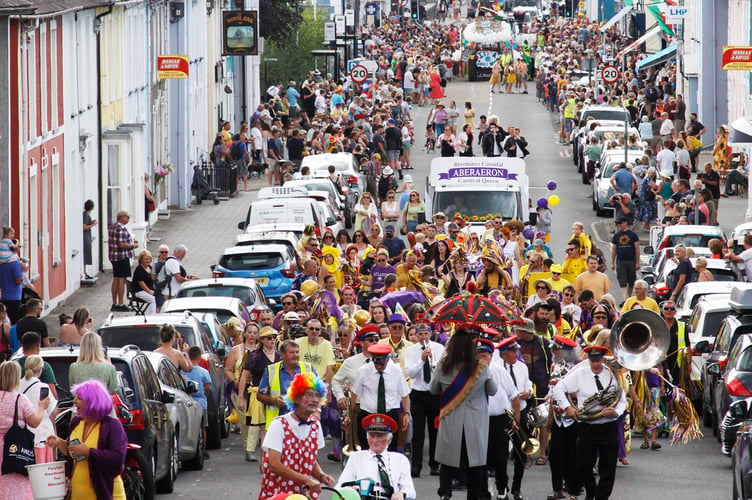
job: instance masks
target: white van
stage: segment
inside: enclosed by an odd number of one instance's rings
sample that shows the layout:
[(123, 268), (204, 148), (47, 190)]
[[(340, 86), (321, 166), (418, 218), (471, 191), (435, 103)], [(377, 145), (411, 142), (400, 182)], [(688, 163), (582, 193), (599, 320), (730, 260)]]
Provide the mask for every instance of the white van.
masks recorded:
[(238, 223), (238, 229), (247, 230), (257, 225), (290, 223), (312, 225), (316, 228), (316, 234), (320, 236), (325, 232), (327, 219), (317, 200), (303, 196), (290, 196), (292, 197), (260, 199), (253, 202), (249, 208), (245, 220)]
[(427, 189), (425, 198), (426, 212), (432, 214), (443, 211), (450, 220), (458, 213), (468, 221), (469, 230), (482, 234), (485, 230), (485, 221), (488, 216), (500, 215), (505, 221), (515, 218), (524, 222), (529, 219), (528, 203), (529, 195), (529, 181), (524, 160), (519, 158), (499, 157), (439, 157), (432, 160), (430, 173), (427, 180)]

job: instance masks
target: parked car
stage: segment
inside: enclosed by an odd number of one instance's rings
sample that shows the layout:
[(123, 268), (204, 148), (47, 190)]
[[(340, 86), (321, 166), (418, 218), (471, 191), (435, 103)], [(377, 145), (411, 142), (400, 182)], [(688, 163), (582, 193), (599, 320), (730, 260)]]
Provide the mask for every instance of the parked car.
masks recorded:
[[(608, 202), (615, 193), (611, 184), (611, 180), (616, 166), (624, 162), (624, 150), (615, 150), (615, 154), (610, 154), (604, 157), (597, 170), (595, 176), (592, 186), (593, 192), (593, 210), (596, 211), (597, 216), (605, 216), (614, 209), (613, 204)], [(629, 151), (628, 156), (629, 162), (633, 164), (635, 160), (640, 158), (644, 154), (640, 151)]]
[(244, 302), (237, 298), (231, 297), (219, 297), (215, 296), (211, 297), (191, 297), (170, 299), (165, 301), (161, 310), (165, 313), (178, 313), (186, 311), (193, 313), (213, 313), (218, 321), (222, 324), (226, 323), (230, 318), (237, 318), (244, 325), (250, 322), (250, 314)]
[[(720, 374), (724, 373), (729, 362), (729, 355), (741, 336), (752, 332), (752, 290), (733, 288), (729, 300), (730, 311), (723, 320), (712, 346), (702, 340), (693, 347), (700, 353), (709, 353), (702, 371), (703, 393), (702, 418), (704, 426), (712, 427), (714, 435), (718, 435), (719, 424), (723, 414), (717, 413), (714, 403), (718, 398), (716, 393), (720, 384), (725, 383)], [(708, 368), (713, 365), (717, 365), (712, 369)]]
[(731, 453), (732, 463), (732, 473), (733, 477), (732, 496), (732, 500), (747, 500), (752, 497), (752, 437), (751, 433), (752, 425), (752, 398), (744, 398), (732, 403), (728, 412), (735, 419), (741, 422), (738, 429), (737, 439)]
[(322, 191), (308, 191), (308, 197), (316, 200), (324, 213), (326, 226), (335, 235), (344, 228), (344, 221), (345, 217), (343, 213), (342, 213), (334, 207), (326, 192)]
[(745, 250), (743, 242), (744, 241), (744, 237), (747, 233), (752, 232), (752, 222), (746, 222), (735, 227), (730, 236), (728, 244), (732, 248), (733, 252), (737, 255)]
[[(672, 291), (669, 284), (672, 283), (674, 273), (678, 264), (673, 260), (667, 260), (661, 275), (655, 277), (655, 283), (651, 284), (647, 293), (659, 303), (668, 299)], [(707, 259), (707, 268), (713, 275), (715, 281), (740, 282), (744, 279), (738, 267), (730, 261), (723, 259)], [(691, 282), (696, 282), (698, 277), (697, 273), (693, 271)], [(694, 269), (697, 258), (690, 258), (689, 259)]]
[(718, 226), (702, 225), (680, 225), (664, 226), (656, 225), (651, 227), (650, 234), (650, 245), (646, 246), (642, 252), (646, 255), (651, 255), (665, 248), (670, 248), (678, 245), (682, 245), (686, 247), (702, 247), (707, 248), (708, 243), (712, 238), (719, 238), (722, 242), (726, 242), (726, 238), (722, 228)]
[(205, 447), (202, 424), (203, 411), (199, 403), (195, 401), (190, 394), (198, 391), (197, 383), (193, 381), (186, 381), (172, 361), (162, 354), (153, 352), (146, 354), (158, 378), (163, 392), (171, 394), (174, 401), (166, 404), (172, 422), (177, 443), (177, 458), (185, 467), (197, 470), (203, 469)]
[(213, 278), (193, 280), (183, 282), (176, 298), (191, 297), (216, 296), (225, 297), (234, 297), (243, 301), (249, 312), (251, 321), (256, 321), (260, 312), (268, 307), (277, 306), (275, 301), (267, 299), (263, 291), (255, 279), (251, 278), (213, 277)]
[[(117, 395), (128, 408), (131, 416), (130, 423), (125, 426), (128, 441), (141, 446), (140, 452), (144, 460), (138, 461), (153, 466), (141, 469), (145, 490), (145, 498), (153, 499), (156, 492), (168, 493), (173, 491), (174, 482), (178, 472), (177, 464), (174, 427), (169, 415), (168, 404), (173, 403), (172, 394), (162, 391), (157, 376), (146, 355), (136, 345), (125, 345), (107, 349), (108, 356), (118, 372), (119, 388)], [(73, 399), (69, 384), (69, 369), (71, 364), (77, 360), (79, 353), (79, 347), (51, 347), (41, 349), (40, 355), (51, 367), (55, 375), (60, 402), (59, 408), (71, 408)], [(60, 429), (63, 435), (67, 437), (67, 429)], [(15, 357), (21, 357), (20, 351)]]
[(285, 186), (295, 187), (300, 186), (306, 187), (310, 191), (324, 191), (329, 193), (330, 197), (336, 204), (338, 208), (345, 216), (345, 227), (349, 230), (352, 226), (354, 215), (351, 210), (357, 203), (357, 198), (353, 199), (348, 191), (347, 186), (343, 186), (346, 190), (343, 192), (339, 191), (336, 185), (327, 177), (323, 178), (319, 178), (297, 179), (285, 182)]
[(191, 312), (198, 321), (203, 330), (211, 340), (215, 352), (222, 361), (224, 358), (231, 348), (233, 344), (232, 340), (224, 331), (215, 313), (211, 312)]
[(301, 164), (301, 169), (305, 166), (310, 167), (312, 177), (317, 177), (321, 171), (328, 177), (328, 166), (334, 165), (336, 172), (344, 182), (344, 186), (357, 191), (359, 195), (365, 192), (366, 188), (366, 179), (360, 171), (360, 167), (356, 158), (353, 154), (344, 152), (342, 153), (328, 153), (305, 156)]
[[(176, 329), (184, 341), (190, 346), (199, 346), (202, 350), (202, 366), (208, 370), (212, 379), (211, 392), (207, 394), (208, 406), (208, 424), (206, 448), (211, 449), (221, 448), (221, 438), (229, 436), (229, 424), (224, 420), (228, 413), (224, 392), (226, 378), (220, 358), (213, 348), (212, 341), (201, 326), (199, 321), (189, 311), (182, 314), (167, 314), (163, 312), (156, 315), (115, 317), (111, 314), (98, 331), (105, 345), (117, 348), (132, 344), (144, 351), (152, 351), (160, 345), (159, 330), (163, 324), (170, 324)], [(196, 300), (194, 299), (172, 299), (176, 300)], [(219, 354), (225, 355), (220, 348)], [(239, 302), (239, 299), (227, 299)]]
[(301, 268), (297, 252), (282, 244), (265, 244), (261, 243), (226, 248), (213, 269), (214, 276), (221, 277), (231, 277), (254, 278), (262, 289), (265, 296), (279, 302), (281, 296), (289, 291), (297, 270)]
[[(724, 319), (729, 313), (729, 294), (717, 294), (707, 295), (701, 298), (694, 307), (686, 323), (690, 342), (694, 346), (701, 341), (706, 340), (710, 346), (715, 341), (721, 325)], [(701, 359), (707, 358), (707, 355), (703, 355)], [(701, 353), (694, 353), (696, 357)], [(705, 363), (700, 363), (700, 368)]]
[(676, 320), (686, 321), (692, 314), (695, 306), (702, 298), (710, 296), (717, 296), (728, 299), (733, 288), (738, 288), (743, 289), (748, 288), (752, 288), (752, 283), (749, 284), (741, 282), (731, 281), (708, 281), (704, 282), (696, 282), (690, 283), (683, 287), (675, 300), (677, 310), (676, 315)]
[(722, 369), (720, 363), (712, 363), (707, 366), (707, 372), (714, 376), (714, 387), (710, 388), (712, 410), (712, 414), (723, 417), (719, 425), (717, 435), (722, 444), (722, 452), (727, 456), (731, 454), (731, 449), (736, 439), (736, 431), (742, 422), (727, 413), (730, 406), (733, 402), (752, 396), (752, 335), (746, 334), (740, 336), (729, 352), (728, 361)]
[[(644, 279), (651, 277), (655, 282), (655, 276), (661, 275), (663, 267), (670, 260), (674, 258), (674, 251), (673, 247), (668, 247), (660, 250), (652, 255), (645, 255), (641, 254), (640, 261), (642, 266), (640, 271)], [(700, 257), (711, 258), (712, 254), (707, 247), (686, 247), (688, 252), (691, 250), (695, 257)]]
[(316, 201), (307, 197), (290, 195), (289, 197), (281, 198), (260, 199), (252, 202), (244, 220), (238, 223), (238, 229), (244, 230), (249, 227), (264, 224), (296, 223), (314, 226), (317, 235), (321, 236), (326, 228), (326, 218)]

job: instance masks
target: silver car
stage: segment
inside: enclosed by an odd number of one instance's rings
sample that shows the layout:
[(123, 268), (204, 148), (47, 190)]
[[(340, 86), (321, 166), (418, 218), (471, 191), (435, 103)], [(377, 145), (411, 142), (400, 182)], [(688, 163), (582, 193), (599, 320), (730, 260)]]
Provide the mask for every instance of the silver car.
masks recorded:
[[(593, 182), (593, 210), (595, 210), (598, 216), (606, 216), (608, 211), (612, 211), (613, 207), (609, 202), (614, 193), (611, 183), (611, 178), (617, 165), (625, 161), (624, 149), (604, 157), (602, 162), (596, 172)], [(643, 156), (642, 151), (628, 151), (628, 159), (633, 165), (635, 161)]]
[(175, 431), (180, 462), (186, 464), (190, 462), (191, 468), (199, 470), (203, 468), (205, 446), (201, 424), (203, 415), (203, 410), (190, 394), (198, 391), (195, 381), (185, 381), (177, 368), (171, 360), (160, 353), (150, 352), (147, 356), (158, 377), (162, 391), (173, 395), (175, 401), (167, 404), (167, 409)]

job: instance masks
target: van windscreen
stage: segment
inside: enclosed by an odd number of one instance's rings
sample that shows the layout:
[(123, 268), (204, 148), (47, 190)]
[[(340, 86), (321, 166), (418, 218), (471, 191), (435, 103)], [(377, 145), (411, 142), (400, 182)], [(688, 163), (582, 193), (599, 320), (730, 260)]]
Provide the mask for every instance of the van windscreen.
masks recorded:
[(472, 223), (474, 217), (485, 217), (490, 214), (500, 214), (504, 220), (515, 218), (526, 219), (517, 214), (517, 192), (509, 191), (490, 191), (450, 191), (436, 192), (433, 207), (434, 213), (441, 211), (445, 213), (450, 220), (458, 213), (463, 217), (469, 217)]

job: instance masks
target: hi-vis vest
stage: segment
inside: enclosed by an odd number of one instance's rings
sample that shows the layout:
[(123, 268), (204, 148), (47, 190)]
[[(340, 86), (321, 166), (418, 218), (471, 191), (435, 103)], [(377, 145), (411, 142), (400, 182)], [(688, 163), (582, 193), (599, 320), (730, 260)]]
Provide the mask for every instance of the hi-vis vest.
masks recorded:
[(676, 321), (677, 325), (677, 339), (678, 341), (677, 346), (677, 350), (678, 354), (676, 358), (677, 367), (681, 367), (682, 361), (682, 355), (681, 350), (686, 347), (685, 328), (684, 322), (680, 321)]
[[(267, 366), (267, 372), (269, 387), (269, 397), (276, 398), (281, 395), (280, 378), (280, 371), (282, 363), (281, 361)], [(275, 406), (267, 405), (265, 413), (265, 424), (267, 430), (271, 423), (279, 414), (279, 408)], [(299, 362), (298, 365), (301, 375), (307, 373), (310, 369), (307, 364), (303, 362)]]
[(575, 100), (572, 98), (568, 98), (564, 109), (564, 117), (567, 118), (573, 118), (574, 116), (576, 105)]

